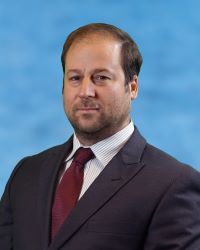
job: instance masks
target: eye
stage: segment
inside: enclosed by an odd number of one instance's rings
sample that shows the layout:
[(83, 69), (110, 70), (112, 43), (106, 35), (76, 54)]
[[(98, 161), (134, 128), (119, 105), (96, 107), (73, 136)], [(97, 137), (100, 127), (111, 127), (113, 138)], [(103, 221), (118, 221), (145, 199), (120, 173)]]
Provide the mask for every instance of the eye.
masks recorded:
[(79, 81), (80, 80), (80, 76), (76, 75), (78, 76), (73, 76), (69, 77), (69, 81), (75, 82), (73, 81)]
[(102, 81), (109, 80), (111, 79), (107, 76), (103, 75), (95, 75), (94, 78), (94, 80), (98, 81)]

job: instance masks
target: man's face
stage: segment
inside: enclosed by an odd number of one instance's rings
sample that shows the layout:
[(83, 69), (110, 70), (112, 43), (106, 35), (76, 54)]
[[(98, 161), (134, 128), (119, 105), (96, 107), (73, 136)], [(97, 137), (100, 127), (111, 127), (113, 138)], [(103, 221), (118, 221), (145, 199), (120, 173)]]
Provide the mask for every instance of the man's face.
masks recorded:
[(74, 128), (80, 142), (82, 138), (93, 138), (93, 143), (112, 135), (127, 125), (130, 121), (129, 113), (131, 100), (135, 98), (137, 94), (137, 77), (135, 76), (133, 80), (126, 89), (125, 86), (125, 77), (120, 62), (120, 52), (121, 48), (118, 42), (110, 38), (105, 38), (99, 35), (96, 35), (74, 43), (70, 48), (67, 54), (65, 62), (64, 89), (63, 94), (65, 111), (68, 118)]

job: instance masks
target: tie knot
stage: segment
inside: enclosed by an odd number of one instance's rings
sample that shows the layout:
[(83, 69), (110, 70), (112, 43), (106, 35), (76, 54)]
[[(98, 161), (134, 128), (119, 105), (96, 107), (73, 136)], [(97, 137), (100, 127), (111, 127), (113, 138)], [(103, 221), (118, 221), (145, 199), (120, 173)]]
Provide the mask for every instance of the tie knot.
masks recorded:
[(93, 158), (94, 158), (94, 154), (90, 148), (86, 148), (80, 147), (76, 152), (74, 156), (73, 163), (74, 161), (83, 166), (90, 160)]

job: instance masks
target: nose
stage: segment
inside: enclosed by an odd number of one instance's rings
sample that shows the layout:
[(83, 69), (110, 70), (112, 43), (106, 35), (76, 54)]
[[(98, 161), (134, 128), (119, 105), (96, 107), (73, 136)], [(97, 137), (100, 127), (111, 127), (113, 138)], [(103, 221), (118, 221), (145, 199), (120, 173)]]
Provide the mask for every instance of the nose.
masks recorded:
[(83, 98), (86, 97), (95, 97), (95, 88), (94, 84), (91, 79), (87, 78), (82, 80), (80, 89), (79, 96)]

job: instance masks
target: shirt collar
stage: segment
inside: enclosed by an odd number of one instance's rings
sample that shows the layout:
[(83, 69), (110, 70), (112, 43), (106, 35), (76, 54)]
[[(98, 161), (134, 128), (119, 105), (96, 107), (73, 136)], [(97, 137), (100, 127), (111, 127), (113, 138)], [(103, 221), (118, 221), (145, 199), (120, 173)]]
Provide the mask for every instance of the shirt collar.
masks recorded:
[[(95, 155), (95, 156), (102, 164), (105, 167), (111, 159), (115, 156), (128, 140), (134, 131), (134, 125), (132, 120), (127, 126), (113, 135), (103, 140), (96, 143), (91, 146), (90, 147)], [(82, 145), (81, 145), (75, 133), (74, 132), (73, 141), (73, 148), (70, 154), (66, 159), (67, 161), (71, 159), (76, 151), (79, 147), (86, 147)]]

